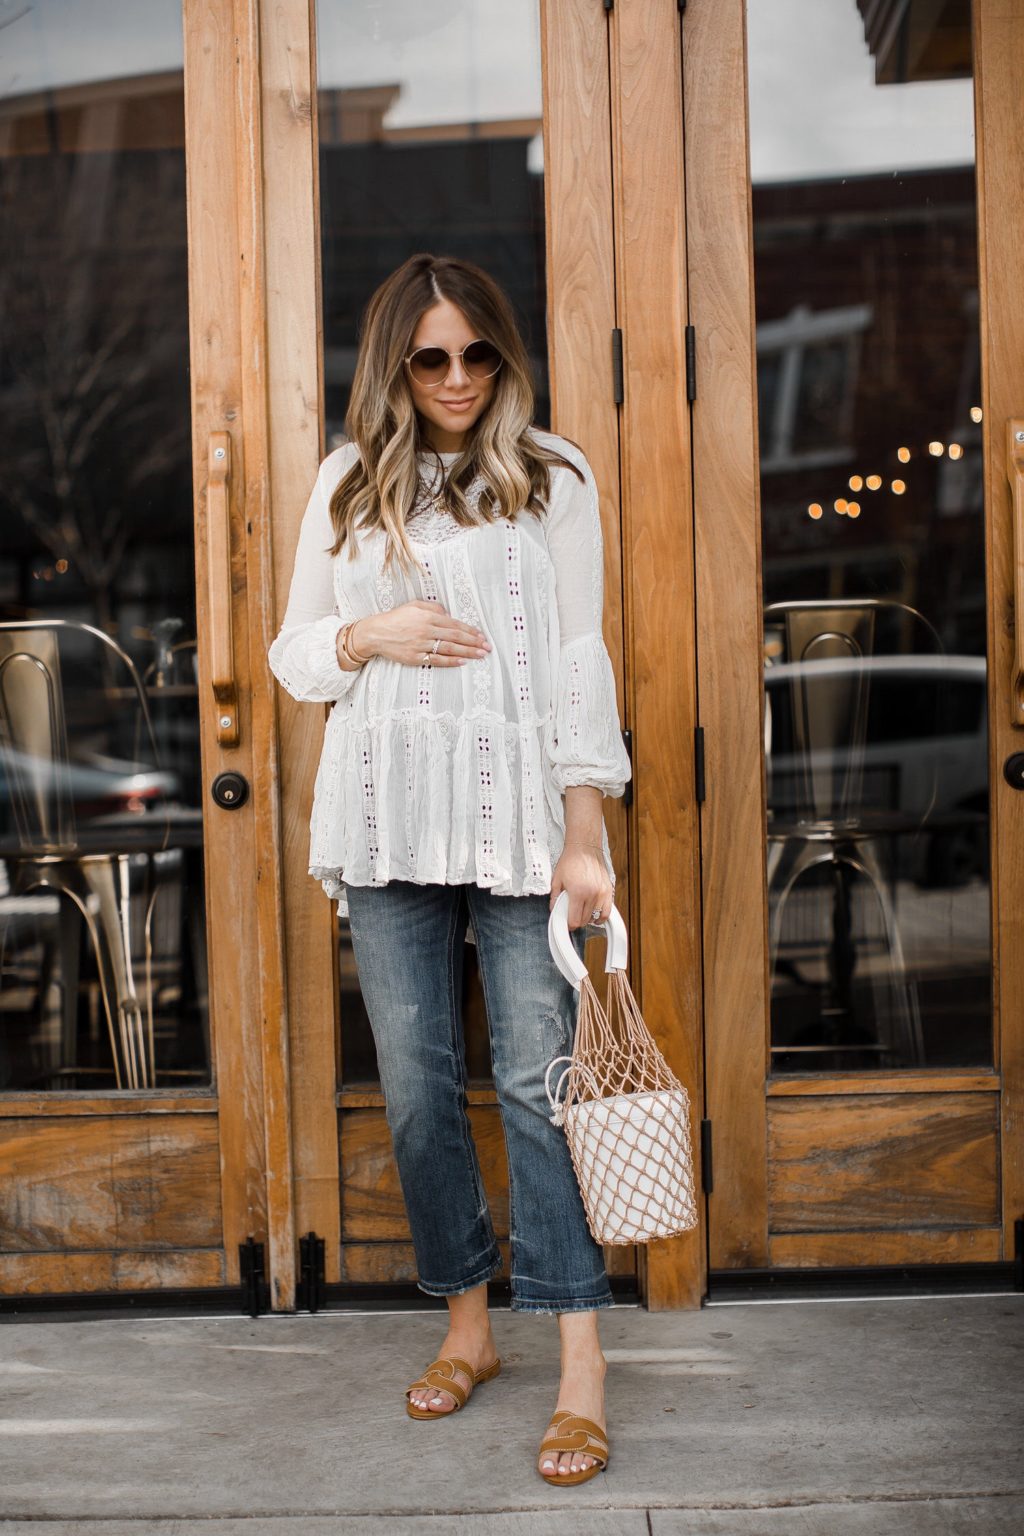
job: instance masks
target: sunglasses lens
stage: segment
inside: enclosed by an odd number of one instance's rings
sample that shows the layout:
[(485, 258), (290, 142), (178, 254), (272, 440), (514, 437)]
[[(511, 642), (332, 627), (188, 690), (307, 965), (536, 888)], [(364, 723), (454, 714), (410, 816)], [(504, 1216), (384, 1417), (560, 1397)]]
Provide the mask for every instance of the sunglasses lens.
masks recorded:
[(412, 355), (409, 365), (412, 376), (422, 383), (433, 384), (441, 381), (447, 374), (450, 363), (449, 353), (441, 347), (427, 347), (419, 350)]
[(493, 375), (498, 369), (502, 361), (502, 355), (492, 343), (482, 340), (478, 340), (471, 343), (465, 350), (463, 360), (467, 373), (474, 378), (481, 379)]

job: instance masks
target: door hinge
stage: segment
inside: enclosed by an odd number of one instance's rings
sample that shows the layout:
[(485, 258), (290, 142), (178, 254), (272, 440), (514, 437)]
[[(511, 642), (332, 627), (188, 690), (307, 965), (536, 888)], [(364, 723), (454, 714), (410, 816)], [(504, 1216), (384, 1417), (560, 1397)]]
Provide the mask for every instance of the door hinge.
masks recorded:
[(621, 328), (612, 328), (612, 363), (613, 385), (613, 399), (615, 404), (622, 404), (624, 399), (623, 351), (622, 334)]
[(705, 766), (704, 743), (704, 728), (698, 725), (695, 729), (695, 797), (699, 805), (705, 800)]
[(300, 1268), (296, 1299), (296, 1307), (316, 1313), (325, 1296), (325, 1240), (312, 1231), (299, 1240)]
[(623, 727), (621, 734), (629, 759), (631, 772), (631, 776), (624, 786), (623, 803), (626, 808), (633, 803), (633, 781), (632, 777), (633, 765), (633, 745), (632, 730)]
[(709, 1194), (713, 1192), (712, 1139), (712, 1120), (704, 1118), (700, 1122), (701, 1174), (703, 1192)]
[(604, 8), (606, 12), (610, 12), (614, 6), (614, 0), (604, 0)]
[(1024, 1218), (1017, 1218), (1014, 1223), (1014, 1259), (1013, 1264), (1014, 1288), (1018, 1291), (1024, 1292)]
[(265, 1272), (265, 1251), (263, 1243), (257, 1243), (251, 1234), (245, 1243), (239, 1245), (239, 1254), (242, 1309), (253, 1317), (269, 1308), (269, 1295)]
[(693, 325), (686, 325), (685, 330), (685, 360), (687, 401), (692, 403), (697, 393), (696, 376), (695, 329)]
[(678, 7), (680, 14), (684, 13), (686, 8), (687, 0), (678, 0)]

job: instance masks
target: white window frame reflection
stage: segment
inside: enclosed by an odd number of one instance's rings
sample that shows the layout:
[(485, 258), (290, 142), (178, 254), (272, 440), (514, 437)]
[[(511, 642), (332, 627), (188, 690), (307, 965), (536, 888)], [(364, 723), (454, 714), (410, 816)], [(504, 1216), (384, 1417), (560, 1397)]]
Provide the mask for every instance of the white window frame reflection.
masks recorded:
[[(756, 345), (759, 359), (774, 353), (781, 354), (777, 385), (771, 402), (759, 401), (760, 410), (770, 406), (771, 414), (763, 439), (767, 445), (760, 458), (761, 474), (825, 466), (850, 460), (856, 451), (852, 440), (861, 339), (873, 318), (873, 305), (861, 304), (814, 312), (805, 304), (799, 304), (784, 317), (756, 324)], [(798, 451), (794, 446), (798, 423), (798, 406), (803, 369), (808, 355), (814, 348), (846, 338), (847, 344), (842, 396), (834, 425), (835, 446)]]

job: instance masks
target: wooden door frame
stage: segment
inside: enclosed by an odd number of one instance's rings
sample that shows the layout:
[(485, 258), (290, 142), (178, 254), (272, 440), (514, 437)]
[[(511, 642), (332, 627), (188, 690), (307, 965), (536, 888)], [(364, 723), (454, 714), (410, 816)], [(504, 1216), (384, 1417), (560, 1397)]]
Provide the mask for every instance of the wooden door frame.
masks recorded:
[[(622, 334), (624, 387), (621, 414), (622, 527), (627, 649), (630, 660), (629, 718), (633, 729), (634, 830), (631, 862), (633, 987), (646, 1020), (691, 1098), (691, 1141), (701, 1182), (699, 1122), (703, 1100), (700, 827), (696, 777), (697, 684), (690, 422), (686, 383), (687, 274), (679, 6), (676, 0), (646, 0), (641, 4), (617, 6), (610, 12), (617, 318)], [(702, 1222), (691, 1234), (639, 1248), (641, 1287), (650, 1310), (699, 1307), (706, 1267)]]
[[(247, 805), (230, 813), (206, 802), (210, 985), (220, 1118), (221, 1161), (228, 1279), (239, 1280), (238, 1245), (251, 1236), (263, 1245), (272, 1306), (286, 1308), (294, 1304), (295, 1245), (280, 847), (278, 830), (276, 696), (268, 684), (267, 651), (272, 637), (268, 404), (259, 16), (258, 0), (235, 0), (221, 8), (184, 0), (192, 407), (200, 687), (203, 781), (208, 787), (221, 770), (244, 773), (252, 789)], [(226, 433), (229, 441), (230, 570), (220, 569), (208, 514), (212, 433)], [(232, 743), (231, 704), (215, 706), (211, 672), (213, 636), (230, 614), (238, 739)]]
[[(858, 1234), (856, 1243), (824, 1242), (814, 1257), (770, 1236), (765, 1110), (769, 1039), (760, 506), (745, 17), (744, 0), (692, 0), (686, 9), (683, 60), (691, 319), (695, 326), (698, 397), (693, 420), (700, 720), (706, 734), (707, 799), (704, 809), (703, 905), (708, 1118), (725, 1132), (715, 1137), (709, 1268), (739, 1270), (790, 1262), (836, 1264), (889, 1261), (885, 1234)], [(1024, 833), (1024, 799), (1004, 780), (1000, 766), (1020, 744), (1020, 732), (1010, 724), (1008, 693), (1012, 656), (1013, 546), (1006, 471), (1006, 421), (1024, 413), (1024, 318), (1010, 300), (1024, 282), (1024, 262), (1012, 192), (1021, 179), (1024, 111), (1013, 73), (1024, 29), (1024, 0), (974, 0), (975, 108), (978, 188), (990, 722), (992, 961), (995, 975), (994, 1072), (920, 1070), (776, 1082), (772, 1096), (934, 1091), (1001, 1094), (1002, 1227), (918, 1236), (914, 1260), (1006, 1260), (1013, 1256), (1013, 1219), (1021, 1214), (1024, 1179), (1024, 889), (1024, 868), (1014, 854)]]

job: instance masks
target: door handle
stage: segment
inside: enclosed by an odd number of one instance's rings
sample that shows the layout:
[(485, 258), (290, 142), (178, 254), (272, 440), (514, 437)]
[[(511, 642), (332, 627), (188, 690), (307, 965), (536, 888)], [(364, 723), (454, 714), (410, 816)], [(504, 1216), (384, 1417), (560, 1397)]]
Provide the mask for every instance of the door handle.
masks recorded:
[(216, 711), (217, 740), (222, 747), (231, 747), (239, 745), (237, 694), (233, 650), (230, 506), (231, 444), (228, 432), (218, 431), (209, 434), (207, 498), (207, 554), (211, 679)]
[(1014, 726), (1024, 726), (1024, 418), (1009, 418), (1007, 425), (1006, 473), (1010, 488), (1013, 539), (1014, 654), (1011, 679), (1011, 719)]

